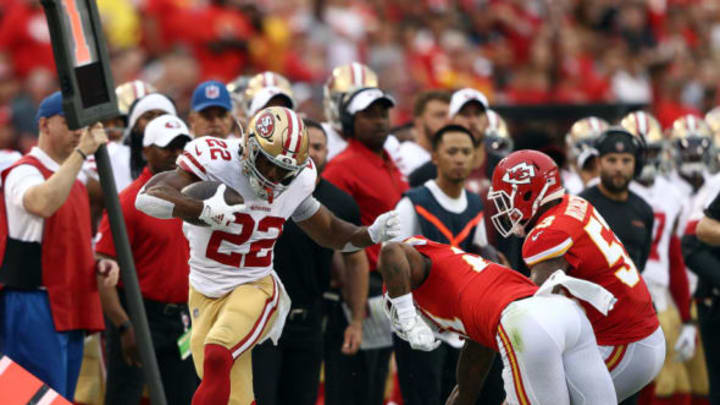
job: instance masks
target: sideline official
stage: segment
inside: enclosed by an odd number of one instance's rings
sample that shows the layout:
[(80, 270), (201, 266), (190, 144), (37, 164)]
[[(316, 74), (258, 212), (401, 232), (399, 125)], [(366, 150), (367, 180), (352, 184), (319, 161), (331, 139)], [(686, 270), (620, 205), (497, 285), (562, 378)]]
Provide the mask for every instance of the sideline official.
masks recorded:
[(101, 331), (104, 327), (98, 289), (98, 276), (107, 287), (116, 284), (118, 273), (117, 263), (112, 260), (95, 260), (92, 251), (90, 213), (87, 190), (78, 177), (84, 160), (108, 139), (100, 124), (80, 130), (69, 130), (62, 107), (62, 94), (58, 91), (43, 100), (36, 115), (39, 132), (38, 145), (2, 173), (3, 185), (0, 212), (0, 244), (1, 252), (0, 283), (5, 286), (0, 292), (0, 350), (65, 398), (73, 398), (81, 365), (85, 332)]

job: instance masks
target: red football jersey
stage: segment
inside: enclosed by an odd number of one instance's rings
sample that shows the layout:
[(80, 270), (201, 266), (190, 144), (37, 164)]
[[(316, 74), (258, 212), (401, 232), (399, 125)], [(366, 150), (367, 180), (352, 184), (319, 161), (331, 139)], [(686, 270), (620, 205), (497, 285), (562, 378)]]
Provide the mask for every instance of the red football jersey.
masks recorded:
[(622, 244), (601, 216), (590, 203), (578, 196), (564, 195), (563, 201), (542, 215), (533, 229), (526, 237), (522, 250), (523, 258), (529, 267), (552, 258), (563, 256), (570, 266), (568, 275), (598, 284), (610, 291), (618, 300), (608, 315), (604, 316), (585, 301), (580, 300), (593, 327), (599, 345), (610, 346), (625, 344), (647, 337), (660, 326), (646, 285)]
[(429, 275), (420, 287), (413, 291), (414, 301), (422, 313), (441, 329), (455, 332), (498, 351), (495, 338), (502, 311), (512, 301), (533, 295), (539, 289), (532, 281), (519, 272), (485, 260), (479, 256), (467, 253), (455, 247), (430, 241), (420, 236), (407, 238), (404, 243), (411, 245), (419, 252), (430, 259), (432, 263)]

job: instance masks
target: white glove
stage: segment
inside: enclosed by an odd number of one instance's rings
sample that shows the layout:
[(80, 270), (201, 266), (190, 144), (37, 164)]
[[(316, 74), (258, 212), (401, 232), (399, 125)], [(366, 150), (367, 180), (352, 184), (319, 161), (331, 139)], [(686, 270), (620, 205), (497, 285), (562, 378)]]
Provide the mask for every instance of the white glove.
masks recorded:
[(408, 342), (413, 349), (424, 351), (431, 351), (437, 348), (441, 344), (440, 340), (436, 339), (432, 330), (418, 314), (409, 321), (404, 322), (398, 325), (400, 330), (396, 330), (396, 334)]
[(676, 351), (676, 360), (679, 362), (685, 362), (692, 358), (694, 354), (696, 345), (697, 330), (694, 325), (687, 324), (683, 325), (678, 338), (673, 349)]
[(411, 293), (391, 299), (387, 292), (384, 296), (385, 302), (384, 308), (391, 321), (393, 331), (402, 339), (408, 342), (413, 349), (425, 351), (432, 351), (440, 345), (441, 341), (436, 339), (432, 330), (429, 326), (416, 311)]
[(386, 212), (377, 217), (373, 224), (369, 226), (367, 230), (373, 243), (377, 244), (378, 243), (388, 241), (398, 237), (400, 234), (400, 223), (397, 211), (393, 210)]
[(231, 226), (235, 220), (235, 216), (234, 214), (244, 209), (244, 204), (229, 205), (225, 202), (224, 195), (226, 187), (223, 183), (217, 189), (215, 194), (210, 198), (203, 202), (203, 210), (199, 217), (199, 219), (209, 224), (211, 228), (226, 231), (231, 231)]

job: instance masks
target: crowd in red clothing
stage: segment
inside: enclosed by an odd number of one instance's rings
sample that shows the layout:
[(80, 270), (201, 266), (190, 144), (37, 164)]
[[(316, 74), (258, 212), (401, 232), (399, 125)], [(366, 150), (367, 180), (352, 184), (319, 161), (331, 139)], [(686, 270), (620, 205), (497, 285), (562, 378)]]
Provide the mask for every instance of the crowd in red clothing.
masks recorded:
[[(474, 87), (488, 95), (493, 105), (625, 102), (650, 104), (664, 126), (684, 113), (705, 111), (718, 102), (716, 62), (720, 53), (720, 4), (713, 0), (400, 0), (389, 2), (378, 0), (281, 1), (209, 0), (98, 0), (112, 56), (112, 68), (116, 84), (140, 77), (185, 106), (196, 83), (212, 78), (227, 82), (239, 75), (267, 70), (281, 73), (295, 83), (301, 111), (320, 118), (321, 84), (332, 67), (353, 61), (364, 61), (382, 77), (381, 85), (397, 98), (399, 107), (392, 118), (396, 125), (409, 121), (412, 96), (422, 89)], [(36, 134), (31, 118), (39, 101), (56, 89), (52, 53), (43, 12), (38, 0), (5, 0), (0, 7), (0, 148), (27, 149)]]

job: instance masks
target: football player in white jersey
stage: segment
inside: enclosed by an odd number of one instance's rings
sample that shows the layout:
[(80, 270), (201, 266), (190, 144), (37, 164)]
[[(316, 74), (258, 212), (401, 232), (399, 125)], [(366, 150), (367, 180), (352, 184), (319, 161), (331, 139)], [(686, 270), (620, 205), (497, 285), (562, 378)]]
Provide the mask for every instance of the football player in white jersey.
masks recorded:
[(594, 142), (604, 130), (609, 127), (609, 123), (601, 118), (590, 116), (577, 121), (572, 125), (565, 138), (569, 167), (570, 168), (561, 170), (561, 177), (565, 188), (572, 194), (578, 194), (586, 188), (588, 184), (592, 179), (597, 178), (599, 174), (595, 160), (598, 154), (594, 147)]
[[(184, 224), (184, 231), (190, 244), (190, 289), (189, 306), (193, 321), (191, 347), (197, 372), (203, 379), (192, 404), (249, 404), (253, 402), (251, 352), (253, 346), (269, 337), (276, 341), (280, 334), (290, 303), (286, 292), (272, 268), (273, 248), (287, 218), (292, 218), (317, 244), (338, 250), (353, 251), (394, 238), (399, 230), (395, 212), (382, 213), (370, 227), (358, 227), (338, 219), (312, 196), (317, 174), (312, 160), (308, 158), (308, 136), (301, 119), (293, 111), (283, 107), (269, 107), (257, 113), (249, 123), (245, 141), (204, 137), (190, 142), (178, 160), (178, 169), (155, 176), (138, 196), (135, 206), (150, 215), (160, 218), (178, 217), (188, 221), (204, 221), (209, 227)], [(202, 180), (221, 181), (214, 196), (203, 202), (181, 194), (182, 188)], [(223, 196), (226, 186), (239, 192), (245, 201), (241, 204), (229, 206)]]
[[(321, 124), (327, 135), (328, 162), (347, 147), (346, 135), (342, 133), (342, 125), (340, 121), (340, 111), (345, 95), (363, 88), (379, 87), (377, 74), (364, 64), (355, 62), (335, 67), (323, 87), (323, 102), (324, 114), (327, 121)], [(390, 134), (385, 141), (384, 148), (396, 164), (400, 166), (400, 143), (396, 137)]]
[(688, 281), (677, 231), (678, 221), (683, 208), (684, 197), (678, 191), (663, 175), (663, 158), (668, 147), (659, 122), (651, 115), (643, 111), (637, 111), (626, 115), (619, 124), (634, 135), (643, 138), (647, 151), (645, 164), (636, 180), (630, 184), (630, 189), (642, 197), (652, 207), (655, 220), (650, 253), (642, 275), (647, 285), (665, 335), (667, 352), (664, 366), (656, 378), (657, 383), (654, 388), (655, 397), (667, 398), (676, 395), (686, 395), (691, 391), (688, 368), (683, 364), (693, 357), (696, 345), (697, 330), (690, 317), (690, 299)]

